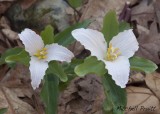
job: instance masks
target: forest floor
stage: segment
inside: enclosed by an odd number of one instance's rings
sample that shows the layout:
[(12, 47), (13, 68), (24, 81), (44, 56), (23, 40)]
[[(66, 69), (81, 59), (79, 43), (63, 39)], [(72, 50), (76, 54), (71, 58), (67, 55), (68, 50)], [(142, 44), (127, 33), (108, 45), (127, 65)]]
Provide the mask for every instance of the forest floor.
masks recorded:
[[(18, 34), (25, 28), (29, 28), (39, 32), (48, 24), (50, 24), (54, 26), (56, 32), (62, 31), (67, 27), (74, 23), (89, 19), (93, 20), (89, 28), (100, 30), (102, 27), (103, 18), (109, 10), (115, 10), (117, 13), (117, 17), (120, 20), (124, 20), (131, 24), (136, 35), (140, 47), (136, 54), (137, 55), (148, 59), (154, 62), (158, 65), (160, 64), (160, 0), (99, 0), (97, 3), (97, 0), (84, 0), (82, 6), (75, 8), (72, 7), (63, 0), (52, 0), (53, 5), (49, 5), (51, 0), (0, 0), (0, 56), (8, 49), (18, 46), (22, 47), (23, 46), (19, 39)], [(37, 89), (34, 92), (30, 84), (30, 76), (28, 68), (22, 65), (18, 64), (12, 69), (5, 65), (0, 66), (0, 108), (8, 108), (7, 114), (44, 114), (44, 106), (41, 100), (39, 95), (41, 88)], [(102, 85), (101, 80), (98, 76), (94, 75), (88, 75), (83, 78), (75, 78), (70, 84), (67, 89), (62, 92), (59, 99), (59, 103), (58, 114), (102, 114), (102, 104), (105, 98)], [(142, 108), (149, 109), (148, 114), (156, 114), (160, 114), (160, 75), (159, 70), (151, 74), (146, 74), (139, 72), (131, 72), (129, 81), (126, 88), (127, 92), (127, 107), (130, 107), (134, 110), (126, 110), (126, 114), (146, 114), (148, 113), (139, 110)], [(70, 48), (76, 56), (80, 56), (85, 52), (83, 47), (78, 42), (74, 42), (74, 47), (70, 45)], [(52, 7), (52, 11), (48, 12), (46, 11)], [(135, 106), (138, 106), (139, 111), (135, 109)], [(52, 15), (52, 20), (48, 17)]]

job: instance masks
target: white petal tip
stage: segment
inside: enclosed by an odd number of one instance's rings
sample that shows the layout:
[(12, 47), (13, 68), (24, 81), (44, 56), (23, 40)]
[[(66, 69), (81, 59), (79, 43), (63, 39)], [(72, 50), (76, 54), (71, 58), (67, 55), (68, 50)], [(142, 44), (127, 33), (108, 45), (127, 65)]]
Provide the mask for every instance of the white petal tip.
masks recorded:
[(119, 84), (115, 84), (121, 87), (122, 88), (126, 88), (126, 85)]
[(38, 88), (40, 86), (36, 84), (32, 82), (31, 82), (32, 87), (34, 90)]

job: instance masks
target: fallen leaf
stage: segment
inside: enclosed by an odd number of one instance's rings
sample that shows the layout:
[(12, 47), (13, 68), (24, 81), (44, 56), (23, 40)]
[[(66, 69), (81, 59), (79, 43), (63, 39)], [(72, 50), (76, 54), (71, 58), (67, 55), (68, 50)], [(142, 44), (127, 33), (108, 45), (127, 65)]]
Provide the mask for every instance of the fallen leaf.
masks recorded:
[(0, 7), (1, 11), (0, 9), (0, 15), (5, 13), (7, 9), (11, 6), (11, 2), (6, 1), (2, 1), (2, 3), (0, 0)]
[(103, 18), (109, 10), (115, 10), (119, 16), (119, 14), (120, 14), (122, 10), (125, 5), (126, 2), (128, 2), (133, 5), (133, 4), (137, 2), (139, 0), (99, 0), (97, 3), (97, 0), (89, 0), (88, 4), (86, 5), (86, 9), (84, 10), (80, 20), (88, 19), (92, 19), (93, 21), (89, 27), (93, 29), (100, 30), (102, 28)]
[(8, 19), (4, 16), (2, 16), (0, 20), (0, 25), (3, 29), (4, 28), (10, 29), (10, 23)]
[(159, 56), (160, 50), (160, 35), (158, 31), (157, 25), (158, 24), (154, 21), (151, 25), (150, 29), (149, 34), (144, 32), (141, 33), (138, 38), (139, 45), (139, 49), (136, 54), (138, 56), (146, 58), (150, 60), (151, 60), (157, 64), (159, 64), (160, 62), (160, 56), (159, 58), (160, 54)]
[(160, 106), (159, 105), (159, 99), (156, 97), (154, 95), (149, 89), (140, 87), (136, 87), (130, 86), (131, 87), (127, 87), (127, 108), (125, 109), (127, 114), (139, 114), (137, 113), (145, 114), (147, 113), (148, 114), (149, 112), (153, 114), (158, 113), (159, 111)]
[(24, 11), (25, 10), (32, 6), (37, 0), (21, 0), (21, 4), (20, 2), (21, 6), (21, 7)]
[(19, 39), (18, 35), (19, 34), (15, 32), (10, 29), (2, 29), (2, 33), (10, 40), (13, 41), (14, 40), (18, 40)]
[(149, 5), (147, 0), (142, 0), (142, 2), (139, 2), (141, 3), (132, 8), (131, 13), (132, 17), (131, 15), (131, 21), (136, 21), (136, 23), (144, 27), (148, 28), (148, 24), (151, 22), (153, 22), (155, 15), (154, 7), (153, 6), (153, 2), (150, 4)]
[(103, 90), (103, 87), (102, 87), (100, 78), (94, 75), (89, 75), (84, 78), (78, 78), (72, 81), (70, 85), (67, 88), (61, 95), (61, 97), (59, 107), (59, 113), (57, 114), (72, 114), (70, 113), (79, 114), (85, 114), (83, 113), (92, 114), (103, 114), (99, 112), (102, 112), (102, 104), (105, 97)]
[(33, 106), (31, 106), (25, 102), (19, 99), (16, 94), (9, 89), (5, 87), (2, 87), (1, 85), (0, 92), (0, 102), (1, 100), (0, 105), (0, 109), (3, 108), (7, 108), (7, 112), (4, 114), (37, 114), (37, 112), (31, 107)]
[(154, 93), (160, 100), (160, 74), (156, 72), (155, 72), (151, 74), (147, 74), (145, 80), (145, 81), (147, 85), (150, 89), (153, 93), (154, 91)]
[(156, 0), (154, 3), (154, 8), (156, 13), (157, 19), (160, 25), (160, 1), (158, 0)]
[(142, 73), (137, 73), (135, 74), (130, 76), (128, 84), (139, 83), (144, 81), (145, 77)]

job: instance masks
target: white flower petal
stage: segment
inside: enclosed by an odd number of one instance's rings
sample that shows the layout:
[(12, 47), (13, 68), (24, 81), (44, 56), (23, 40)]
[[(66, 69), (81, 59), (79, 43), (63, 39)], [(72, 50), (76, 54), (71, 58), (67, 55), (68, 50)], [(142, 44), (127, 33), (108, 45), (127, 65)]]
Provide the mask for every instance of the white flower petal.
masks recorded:
[(105, 67), (107, 70), (108, 68), (108, 72), (112, 77), (112, 78), (115, 82), (115, 83), (121, 87), (121, 88), (125, 88), (129, 78), (130, 66), (130, 64), (128, 58), (121, 56), (120, 56), (114, 61), (105, 61), (104, 59)]
[(73, 37), (83, 45), (84, 45), (85, 48), (89, 50), (90, 50), (92, 56), (96, 56), (99, 60), (102, 60), (104, 58), (107, 48), (107, 44), (102, 33), (98, 31), (90, 29), (87, 29), (82, 28), (74, 30), (72, 32)]
[(112, 43), (113, 47), (119, 48), (121, 52), (122, 57), (123, 56), (126, 56), (128, 58), (132, 57), (134, 54), (138, 49), (139, 48), (137, 40), (132, 30), (132, 29), (129, 30), (125, 30), (125, 31), (118, 34), (117, 36), (113, 37), (113, 39), (109, 42)]
[(31, 57), (30, 65), (29, 70), (30, 68), (31, 78), (31, 84), (33, 88), (34, 89), (38, 88), (41, 81), (41, 78), (42, 80), (45, 74), (45, 70), (46, 71), (48, 67), (48, 63), (37, 59), (36, 57)]
[(74, 56), (72, 52), (66, 48), (57, 44), (52, 44), (50, 45), (46, 45), (47, 51), (48, 52), (46, 60), (49, 62), (49, 61), (54, 60), (61, 61), (64, 62), (62, 61), (70, 62), (71, 60)]
[(44, 46), (44, 45), (43, 41), (40, 36), (33, 31), (29, 29), (26, 29), (23, 31), (19, 34), (18, 34), (20, 38), (20, 39), (24, 45), (25, 46), (25, 50), (28, 52), (29, 52), (30, 55), (34, 55), (37, 51), (37, 50), (41, 50)]

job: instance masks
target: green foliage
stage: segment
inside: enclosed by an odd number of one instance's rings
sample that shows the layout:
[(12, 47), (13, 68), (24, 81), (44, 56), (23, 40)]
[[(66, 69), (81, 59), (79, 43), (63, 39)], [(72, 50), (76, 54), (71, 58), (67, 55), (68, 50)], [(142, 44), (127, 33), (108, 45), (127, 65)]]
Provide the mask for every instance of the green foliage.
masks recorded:
[(14, 55), (22, 51), (22, 48), (10, 48), (12, 49), (8, 49), (1, 57), (0, 61), (0, 65), (4, 64), (5, 63), (5, 59), (7, 56)]
[(119, 30), (119, 25), (117, 20), (116, 13), (115, 11), (109, 11), (104, 18), (103, 23), (102, 33), (103, 33), (105, 38), (107, 42), (108, 44), (109, 42), (112, 38), (118, 34)]
[(69, 4), (73, 7), (76, 8), (81, 6), (83, 2), (83, 0), (68, 0)]
[(59, 84), (59, 80), (57, 76), (53, 74), (49, 74), (45, 75), (45, 79), (44, 77), (45, 82), (42, 89), (41, 93), (41, 97), (44, 102), (46, 107), (45, 110), (46, 113), (44, 114), (57, 114), (58, 104), (59, 88), (58, 89)]
[(7, 63), (8, 65), (12, 67), (13, 66), (17, 63), (15, 62), (19, 62), (26, 65), (29, 65), (29, 54), (22, 48), (21, 48), (18, 47), (9, 49), (1, 56), (0, 61), (0, 65)]
[(46, 26), (45, 28), (41, 33), (42, 40), (44, 41), (44, 44), (52, 44), (54, 41), (54, 30), (52, 26), (50, 25)]
[(22, 51), (16, 54), (8, 56), (5, 58), (5, 62), (9, 64), (11, 63), (15, 63), (18, 62), (23, 64), (27, 66), (29, 66), (29, 64), (30, 58), (28, 53), (24, 50), (22, 50)]
[(106, 99), (103, 106), (104, 108), (104, 110), (105, 114), (124, 114), (124, 110), (119, 109), (119, 107), (125, 107), (127, 102), (126, 93), (125, 89), (123, 88), (121, 88), (115, 84), (115, 83), (112, 79), (110, 75), (106, 73), (102, 78), (102, 83), (104, 88), (105, 96), (106, 94)]
[(7, 108), (4, 108), (0, 109), (0, 114), (5, 114), (7, 112)]
[(118, 22), (116, 15), (116, 12), (114, 11), (109, 11), (104, 18), (103, 23), (102, 33), (103, 33), (105, 38), (108, 44), (110, 41), (110, 40), (120, 32), (124, 32), (122, 31), (126, 30), (130, 29), (130, 24), (126, 22), (122, 21), (123, 22)]
[(71, 34), (71, 32), (75, 29), (80, 28), (84, 28), (88, 27), (91, 22), (90, 20), (86, 20), (84, 21), (71, 26), (63, 31), (57, 34), (56, 33), (55, 40), (54, 42), (64, 46), (67, 46), (75, 41), (75, 40)]
[(131, 67), (130, 65), (131, 69), (131, 70), (135, 70), (140, 71), (147, 73), (152, 73), (153, 72), (158, 68), (156, 64), (149, 60), (139, 57), (133, 57), (129, 59), (130, 63)]
[(75, 67), (75, 72), (78, 76), (82, 77), (86, 75), (87, 74), (93, 73), (98, 75), (101, 76), (105, 74), (106, 72), (106, 70), (103, 62), (102, 61), (98, 61), (96, 57), (91, 56), (87, 58), (83, 61), (85, 62)]
[(63, 69), (61, 64), (56, 61), (52, 61), (49, 63), (49, 67), (47, 71), (47, 74), (51, 74), (50, 73), (54, 74), (58, 77), (59, 77), (62, 82), (66, 82), (68, 79), (66, 74)]
[(122, 31), (126, 30), (130, 29), (130, 24), (124, 21), (123, 21), (119, 23), (119, 32), (124, 32)]
[(71, 80), (72, 80), (77, 76), (74, 71), (75, 66), (77, 66), (79, 64), (83, 63), (83, 60), (81, 59), (72, 59), (71, 63), (63, 63), (62, 66), (64, 70), (64, 71), (66, 74), (68, 78), (68, 81), (66, 82), (60, 82), (60, 85), (59, 86), (61, 91), (63, 91), (65, 88), (66, 90), (66, 88), (69, 84)]

